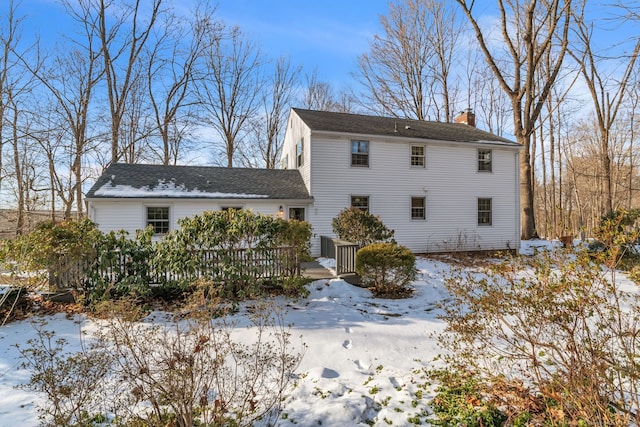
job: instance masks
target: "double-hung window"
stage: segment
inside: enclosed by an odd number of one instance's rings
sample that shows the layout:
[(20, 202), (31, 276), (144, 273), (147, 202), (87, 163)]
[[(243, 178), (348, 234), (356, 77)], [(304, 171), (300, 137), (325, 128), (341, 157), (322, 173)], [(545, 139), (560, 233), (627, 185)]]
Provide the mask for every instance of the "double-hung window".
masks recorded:
[(354, 207), (359, 209), (365, 212), (369, 212), (369, 197), (367, 196), (351, 196), (351, 207)]
[(478, 172), (492, 172), (492, 150), (478, 150)]
[(478, 226), (492, 226), (492, 198), (478, 198)]
[(425, 197), (411, 197), (411, 219), (416, 220), (422, 220), (426, 219), (426, 203)]
[(169, 207), (147, 207), (147, 226), (152, 226), (155, 234), (165, 234), (169, 232)]
[(421, 145), (411, 145), (411, 167), (425, 167), (425, 146)]
[(351, 166), (364, 167), (369, 167), (369, 141), (353, 140), (351, 143)]

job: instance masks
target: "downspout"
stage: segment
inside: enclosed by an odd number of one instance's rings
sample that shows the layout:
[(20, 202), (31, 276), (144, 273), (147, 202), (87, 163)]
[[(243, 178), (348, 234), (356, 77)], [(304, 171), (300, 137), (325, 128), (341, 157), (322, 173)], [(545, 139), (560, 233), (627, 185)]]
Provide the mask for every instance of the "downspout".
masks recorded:
[(516, 255), (520, 255), (519, 254), (521, 243), (521, 220), (520, 197), (520, 184), (519, 180), (520, 174), (519, 150), (514, 154), (515, 174), (515, 191), (516, 196), (515, 199), (515, 209), (516, 215), (515, 228), (514, 232), (516, 245), (515, 249), (516, 251)]

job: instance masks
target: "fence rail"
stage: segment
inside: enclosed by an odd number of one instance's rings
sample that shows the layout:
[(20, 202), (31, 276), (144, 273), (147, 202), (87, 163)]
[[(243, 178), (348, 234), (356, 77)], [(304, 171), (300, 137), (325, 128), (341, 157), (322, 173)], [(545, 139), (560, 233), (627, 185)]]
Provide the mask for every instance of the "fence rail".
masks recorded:
[(356, 253), (359, 248), (357, 244), (325, 236), (321, 236), (321, 256), (336, 259), (336, 274), (347, 274), (355, 272), (355, 263)]
[(127, 254), (119, 253), (99, 254), (91, 260), (77, 261), (61, 256), (56, 264), (49, 269), (49, 283), (52, 288), (62, 289), (83, 287), (94, 278), (111, 283), (116, 283), (127, 277), (138, 275), (149, 284), (158, 284), (183, 280), (195, 280), (201, 278), (226, 281), (241, 278), (245, 280), (267, 280), (300, 275), (300, 265), (295, 247), (278, 247), (263, 250), (241, 249), (220, 250), (216, 249), (192, 251), (191, 262), (180, 269), (172, 269), (154, 264), (150, 256), (142, 259), (137, 259)]

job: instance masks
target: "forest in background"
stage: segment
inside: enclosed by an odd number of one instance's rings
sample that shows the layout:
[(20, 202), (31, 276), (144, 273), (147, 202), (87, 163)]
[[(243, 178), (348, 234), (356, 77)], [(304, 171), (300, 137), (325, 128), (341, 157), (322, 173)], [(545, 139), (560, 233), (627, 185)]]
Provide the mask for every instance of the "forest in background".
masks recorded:
[(217, 17), (215, 4), (202, 0), (187, 13), (179, 13), (178, 0), (59, 0), (74, 24), (53, 44), (23, 37), (29, 16), (22, 13), (20, 1), (10, 0), (0, 13), (0, 200), (3, 217), (14, 235), (28, 232), (30, 213), (48, 210), (52, 217), (83, 217), (86, 212), (83, 192), (110, 162), (173, 164), (203, 163), (231, 167), (278, 167), (282, 140), (290, 107), (370, 114), (450, 122), (460, 110), (473, 109), (478, 127), (524, 145), (521, 156), (522, 238), (591, 234), (605, 213), (640, 206), (640, 167), (637, 147), (640, 77), (637, 59), (640, 48), (640, 1), (608, 3), (567, 0), (494, 0), (478, 3), (471, 0), (393, 0), (380, 18), (381, 29), (358, 58), (348, 88), (336, 88), (286, 57), (269, 57), (262, 52), (259, 42), (238, 26), (230, 26)]

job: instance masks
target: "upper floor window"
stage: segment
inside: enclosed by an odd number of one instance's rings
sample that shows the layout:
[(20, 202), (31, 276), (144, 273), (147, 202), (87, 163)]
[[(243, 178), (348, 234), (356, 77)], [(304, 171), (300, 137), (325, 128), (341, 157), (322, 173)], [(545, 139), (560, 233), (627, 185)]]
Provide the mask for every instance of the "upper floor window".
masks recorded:
[(366, 212), (369, 212), (369, 197), (367, 196), (351, 196), (351, 207), (354, 207)]
[(281, 163), (281, 169), (288, 169), (288, 155), (286, 155), (282, 158)]
[(169, 207), (147, 207), (147, 226), (152, 226), (155, 234), (165, 234), (169, 232)]
[(369, 167), (369, 141), (364, 141), (352, 140), (351, 143), (351, 166), (358, 166)]
[(304, 140), (305, 139), (301, 138), (298, 143), (297, 146), (297, 167), (303, 166), (304, 162)]
[(488, 225), (488, 226), (492, 225), (492, 198), (478, 198), (478, 225), (485, 226), (483, 225)]
[(411, 167), (425, 167), (425, 146), (419, 145), (411, 145)]
[(425, 197), (411, 197), (411, 219), (420, 219), (424, 220), (426, 217), (426, 211), (425, 207), (426, 205), (425, 201)]
[(478, 150), (478, 172), (492, 172), (492, 150)]

